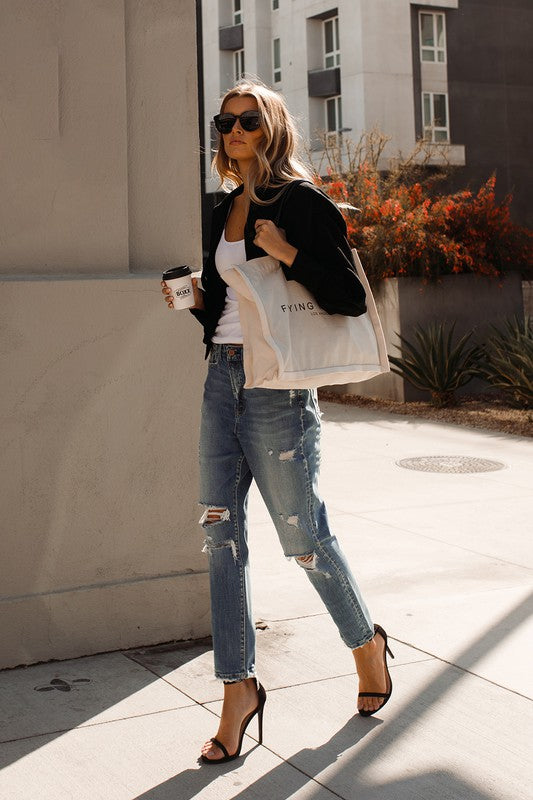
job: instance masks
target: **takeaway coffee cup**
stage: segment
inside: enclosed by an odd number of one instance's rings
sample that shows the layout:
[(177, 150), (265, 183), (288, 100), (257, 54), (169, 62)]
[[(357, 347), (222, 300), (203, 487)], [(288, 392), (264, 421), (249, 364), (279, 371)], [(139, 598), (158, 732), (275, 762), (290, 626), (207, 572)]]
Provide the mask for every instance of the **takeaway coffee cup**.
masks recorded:
[(172, 299), (174, 308), (179, 310), (189, 308), (195, 304), (192, 281), (192, 272), (188, 266), (180, 266), (168, 269), (163, 274), (162, 278), (166, 283), (172, 292)]

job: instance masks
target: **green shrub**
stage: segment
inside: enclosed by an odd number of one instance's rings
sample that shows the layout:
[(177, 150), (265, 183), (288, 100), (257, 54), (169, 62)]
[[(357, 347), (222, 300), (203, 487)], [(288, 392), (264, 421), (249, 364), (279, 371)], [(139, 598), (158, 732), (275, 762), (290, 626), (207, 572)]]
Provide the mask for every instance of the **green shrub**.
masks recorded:
[(503, 328), (499, 328), (493, 325), (490, 326), (493, 332), (489, 337), (483, 348), (482, 358), (479, 365), (478, 374), (492, 386), (499, 389), (511, 405), (522, 408), (533, 408), (533, 321), (528, 317), (524, 319), (515, 316), (505, 322)]
[(419, 389), (430, 391), (432, 403), (440, 407), (456, 405), (455, 391), (468, 382), (477, 374), (478, 362), (481, 351), (479, 346), (466, 347), (473, 332), (466, 333), (455, 345), (452, 343), (455, 321), (447, 332), (445, 323), (431, 323), (425, 328), (420, 325), (414, 327), (415, 344), (397, 333), (401, 343), (401, 357), (389, 356), (391, 371), (401, 376)]

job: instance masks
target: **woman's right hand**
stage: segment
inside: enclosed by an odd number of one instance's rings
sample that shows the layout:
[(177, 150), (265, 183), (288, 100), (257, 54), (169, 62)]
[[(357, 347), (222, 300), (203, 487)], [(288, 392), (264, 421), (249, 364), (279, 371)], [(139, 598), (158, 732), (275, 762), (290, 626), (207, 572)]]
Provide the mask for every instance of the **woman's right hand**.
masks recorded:
[[(198, 286), (198, 281), (196, 278), (192, 278), (193, 291), (195, 303), (191, 308), (199, 310), (205, 310), (203, 295), (202, 291)], [(161, 281), (162, 291), (165, 300), (169, 309), (173, 309), (174, 307), (172, 297), (172, 291), (165, 281)]]

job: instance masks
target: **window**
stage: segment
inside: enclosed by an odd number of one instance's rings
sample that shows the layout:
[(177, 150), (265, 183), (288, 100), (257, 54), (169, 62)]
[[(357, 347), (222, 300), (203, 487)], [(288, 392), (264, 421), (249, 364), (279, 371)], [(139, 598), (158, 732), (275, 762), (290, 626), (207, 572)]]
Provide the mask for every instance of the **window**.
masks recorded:
[(243, 20), (242, 9), (242, 0), (233, 0), (233, 24), (236, 25), (242, 24)]
[(419, 17), (421, 57), (421, 61), (426, 62), (434, 62), (445, 63), (446, 59), (445, 15), (442, 13), (430, 12), (420, 12)]
[(272, 0), (272, 10), (275, 10), (279, 9), (279, 0)]
[(245, 68), (244, 53), (244, 49), (234, 51), (234, 79), (236, 83), (238, 81), (244, 77)]
[(339, 16), (326, 19), (323, 24), (324, 34), (324, 64), (325, 68), (332, 68), (340, 65), (339, 30)]
[(274, 83), (279, 83), (281, 80), (281, 57), (280, 42), (280, 38), (273, 38), (273, 79)]
[(449, 142), (448, 105), (448, 99), (447, 94), (443, 94), (428, 92), (423, 92), (423, 114), (424, 138), (434, 143), (443, 142)]
[(339, 132), (342, 127), (342, 110), (341, 95), (329, 98), (326, 101), (326, 130), (328, 133)]

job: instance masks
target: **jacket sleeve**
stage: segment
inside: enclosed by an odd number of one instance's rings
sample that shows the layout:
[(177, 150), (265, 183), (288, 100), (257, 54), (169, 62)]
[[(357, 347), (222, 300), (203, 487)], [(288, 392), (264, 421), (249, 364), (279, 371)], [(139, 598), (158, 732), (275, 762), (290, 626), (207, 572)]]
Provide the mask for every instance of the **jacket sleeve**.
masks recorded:
[(330, 314), (336, 313), (351, 316), (358, 316), (366, 312), (365, 291), (357, 276), (350, 246), (347, 239), (346, 223), (335, 203), (318, 189), (310, 184), (302, 184), (294, 189), (283, 210), (280, 226), (285, 229), (287, 241), (299, 250), (291, 267), (282, 263), (282, 268), (287, 280), (296, 280), (307, 288), (326, 312)]
[(207, 321), (207, 313), (204, 309), (200, 309), (190, 308), (189, 311), (202, 325), (205, 328)]

